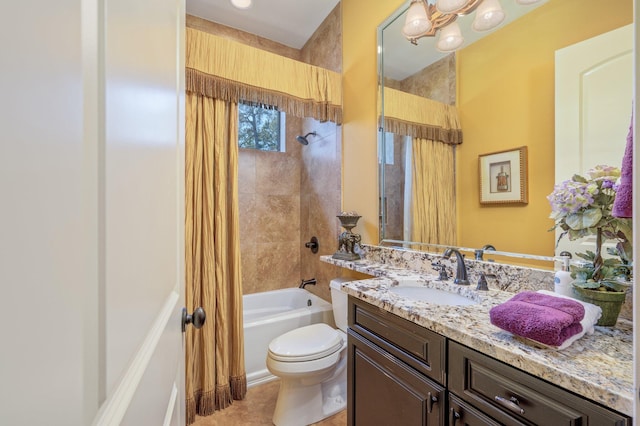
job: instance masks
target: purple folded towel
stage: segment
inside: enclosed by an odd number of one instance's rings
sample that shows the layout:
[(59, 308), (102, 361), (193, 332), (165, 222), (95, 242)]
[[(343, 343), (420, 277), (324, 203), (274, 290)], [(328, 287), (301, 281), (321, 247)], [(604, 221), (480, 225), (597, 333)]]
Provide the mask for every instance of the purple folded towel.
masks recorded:
[(627, 137), (627, 141), (622, 162), (620, 185), (616, 194), (612, 211), (612, 215), (615, 217), (624, 218), (632, 218), (633, 190), (633, 113), (631, 119), (631, 123)]
[(584, 317), (585, 311), (583, 305), (576, 301), (570, 300), (534, 292), (523, 292), (516, 295), (505, 303), (493, 307), (490, 311), (490, 322), (500, 328), (517, 335), (531, 339), (550, 346), (559, 346), (570, 337), (582, 332), (582, 326), (580, 322)]

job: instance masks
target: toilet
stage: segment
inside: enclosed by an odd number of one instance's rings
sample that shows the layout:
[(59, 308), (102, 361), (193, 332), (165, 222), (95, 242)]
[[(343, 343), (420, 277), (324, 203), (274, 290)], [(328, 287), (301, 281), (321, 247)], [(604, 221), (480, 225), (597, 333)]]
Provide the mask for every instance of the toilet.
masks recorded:
[(352, 279), (337, 278), (329, 282), (336, 329), (324, 323), (319, 323), (294, 329), (273, 339), (269, 345), (266, 364), (269, 371), (281, 381), (272, 423), (278, 426), (301, 426), (317, 422), (344, 409), (347, 401), (346, 387), (347, 371), (347, 294), (341, 291), (341, 284)]

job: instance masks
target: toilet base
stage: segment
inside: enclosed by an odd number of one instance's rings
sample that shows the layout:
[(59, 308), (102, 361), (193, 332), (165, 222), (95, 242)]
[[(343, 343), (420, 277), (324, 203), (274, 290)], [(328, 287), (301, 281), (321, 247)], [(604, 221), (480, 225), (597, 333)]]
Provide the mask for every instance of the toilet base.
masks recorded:
[(287, 378), (281, 379), (279, 392), (273, 418), (274, 426), (300, 426), (312, 424), (333, 415), (346, 408), (347, 398), (346, 388), (347, 382), (346, 356), (339, 361), (334, 377), (326, 381), (310, 385), (303, 380)]

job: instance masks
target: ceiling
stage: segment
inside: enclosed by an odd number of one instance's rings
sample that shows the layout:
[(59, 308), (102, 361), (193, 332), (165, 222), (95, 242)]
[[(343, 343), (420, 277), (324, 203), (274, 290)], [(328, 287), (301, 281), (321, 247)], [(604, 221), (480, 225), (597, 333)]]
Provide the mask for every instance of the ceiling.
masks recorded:
[(188, 14), (254, 34), (280, 43), (290, 47), (298, 49), (302, 48), (311, 36), (339, 2), (339, 0), (253, 0), (253, 4), (249, 9), (241, 10), (232, 6), (229, 0), (186, 0), (186, 10)]

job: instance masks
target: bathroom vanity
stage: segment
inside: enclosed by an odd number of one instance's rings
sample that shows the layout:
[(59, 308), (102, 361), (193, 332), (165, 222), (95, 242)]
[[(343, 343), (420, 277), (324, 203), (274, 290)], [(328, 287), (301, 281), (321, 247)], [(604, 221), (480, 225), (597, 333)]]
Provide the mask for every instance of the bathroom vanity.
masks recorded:
[[(633, 363), (631, 322), (621, 320), (615, 328), (596, 327), (595, 335), (583, 337), (564, 350), (559, 351), (521, 339), (490, 324), (488, 312), (490, 308), (509, 299), (514, 293), (491, 288), (485, 292), (475, 291), (475, 286), (457, 286), (450, 282), (438, 282), (415, 262), (410, 269), (403, 265), (363, 259), (355, 262), (342, 262), (322, 257), (325, 262), (368, 274), (374, 278), (343, 283), (343, 290), (350, 295), (348, 346), (349, 350), (348, 407), (350, 425), (386, 424), (421, 425), (630, 425), (633, 411)], [(407, 299), (392, 290), (408, 279), (428, 287), (440, 288), (474, 300), (474, 304), (467, 306), (451, 306)], [(474, 285), (478, 278), (471, 273), (470, 279)], [(523, 283), (514, 283), (519, 292)]]
[(349, 425), (393, 424), (412, 425), (573, 425), (623, 426), (632, 424), (629, 417), (608, 409), (449, 339), (352, 296), (349, 305), (349, 331), (348, 335), (349, 367), (348, 385), (349, 399), (348, 413)]

